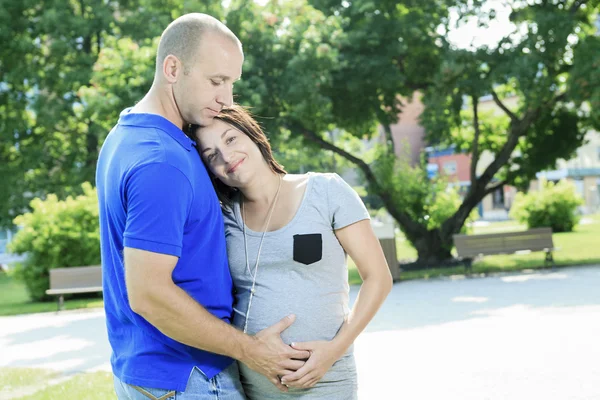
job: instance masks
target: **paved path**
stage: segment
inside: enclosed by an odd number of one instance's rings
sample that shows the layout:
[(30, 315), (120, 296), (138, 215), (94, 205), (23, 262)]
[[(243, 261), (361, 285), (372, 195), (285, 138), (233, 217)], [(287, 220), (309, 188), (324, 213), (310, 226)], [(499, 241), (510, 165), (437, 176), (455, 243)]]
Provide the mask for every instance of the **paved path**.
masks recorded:
[[(583, 267), (563, 269), (553, 272), (527, 273), (488, 278), (405, 282), (396, 284), (384, 307), (355, 345), (359, 374), (360, 396), (362, 400), (406, 399), (411, 400), (506, 400), (534, 399), (555, 400), (600, 400), (600, 267)], [(0, 366), (30, 366), (59, 369), (67, 373), (111, 369), (108, 362), (110, 351), (106, 337), (103, 311), (96, 310), (83, 312), (65, 312), (13, 317), (0, 317)], [(356, 289), (352, 290), (352, 299), (356, 297)]]

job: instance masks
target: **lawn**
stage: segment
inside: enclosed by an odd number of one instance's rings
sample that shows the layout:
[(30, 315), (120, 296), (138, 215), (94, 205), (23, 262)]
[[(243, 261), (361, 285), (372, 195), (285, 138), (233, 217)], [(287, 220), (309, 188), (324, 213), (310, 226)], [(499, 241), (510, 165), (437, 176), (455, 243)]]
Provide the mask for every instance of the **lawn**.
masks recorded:
[(93, 400), (116, 399), (113, 387), (112, 374), (105, 372), (83, 373), (77, 374), (71, 377), (60, 377), (57, 372), (42, 369), (28, 368), (0, 368), (0, 399), (9, 398), (17, 400), (49, 400), (62, 399)]
[[(576, 228), (574, 232), (553, 234), (554, 245), (559, 249), (554, 252), (554, 259), (557, 266), (569, 266), (591, 264), (600, 264), (600, 214), (583, 216), (582, 221)], [(499, 272), (519, 271), (525, 269), (536, 269), (544, 267), (544, 252), (536, 252), (528, 254), (487, 256), (473, 262), (473, 273), (478, 274), (485, 274)], [(438, 268), (415, 271), (406, 271), (401, 273), (401, 280), (424, 279), (445, 276), (464, 274), (464, 267), (455, 267), (451, 268)], [(487, 225), (477, 225), (472, 228), (471, 234), (482, 234), (526, 230), (526, 226), (520, 224), (514, 221), (503, 221), (501, 222), (494, 222)], [(397, 251), (397, 256), (401, 263), (415, 260), (417, 255), (415, 250), (401, 233), (396, 239)], [(353, 262), (349, 259), (349, 284), (361, 284), (361, 279)]]
[[(9, 275), (0, 272), (0, 316), (4, 316), (43, 312), (57, 311), (57, 306), (56, 302), (32, 302), (23, 283), (17, 281)], [(76, 309), (85, 308), (102, 307), (103, 303), (102, 299), (96, 296), (88, 299), (73, 299), (65, 300), (65, 309)]]
[[(566, 233), (554, 233), (554, 245), (560, 249), (554, 253), (555, 262), (559, 266), (594, 264), (600, 264), (600, 214), (583, 217), (582, 223), (577, 226), (574, 232)], [(31, 302), (24, 286), (5, 274), (0, 273), (0, 316), (56, 311), (56, 303), (50, 302)], [(473, 273), (482, 274), (542, 268), (544, 264), (544, 254), (539, 252), (529, 254), (488, 256), (473, 262)], [(454, 267), (452, 268), (438, 268), (416, 271), (406, 271), (402, 273), (401, 280), (426, 279), (442, 276), (464, 274), (464, 267)], [(481, 234), (523, 230), (527, 228), (514, 221), (502, 221), (473, 227), (472, 234)], [(396, 242), (397, 246), (397, 256), (401, 263), (416, 259), (416, 252), (402, 234), (398, 234)], [(70, 309), (102, 307), (104, 302), (98, 297), (86, 299), (71, 299), (65, 301), (65, 308)], [(349, 259), (349, 284), (360, 284), (362, 281), (354, 263)]]

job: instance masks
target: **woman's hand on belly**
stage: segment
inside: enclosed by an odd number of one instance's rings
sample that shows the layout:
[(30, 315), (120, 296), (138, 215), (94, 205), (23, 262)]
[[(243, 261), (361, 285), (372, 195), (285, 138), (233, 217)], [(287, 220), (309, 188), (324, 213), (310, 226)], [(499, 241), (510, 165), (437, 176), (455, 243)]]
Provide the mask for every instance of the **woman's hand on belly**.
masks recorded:
[(345, 350), (340, 348), (334, 341), (312, 341), (311, 342), (293, 343), (290, 345), (297, 350), (305, 350), (310, 352), (310, 356), (304, 365), (295, 372), (282, 377), (281, 381), (285, 386), (297, 388), (310, 388), (320, 381), (325, 374), (337, 360), (341, 358)]
[(256, 343), (249, 347), (247, 356), (239, 360), (251, 369), (266, 376), (276, 387), (283, 391), (287, 391), (287, 388), (280, 381), (279, 377), (296, 371), (304, 365), (305, 361), (309, 356), (311, 352), (294, 349), (281, 340), (281, 333), (291, 325), (295, 320), (295, 315), (289, 315), (270, 327), (259, 332), (253, 337)]

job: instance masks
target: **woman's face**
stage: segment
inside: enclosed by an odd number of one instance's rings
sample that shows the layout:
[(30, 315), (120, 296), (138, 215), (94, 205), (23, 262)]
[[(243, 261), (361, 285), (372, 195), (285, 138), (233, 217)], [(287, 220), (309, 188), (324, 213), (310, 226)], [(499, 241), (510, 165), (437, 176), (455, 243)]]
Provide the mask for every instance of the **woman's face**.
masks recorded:
[(265, 163), (259, 148), (247, 135), (221, 120), (215, 120), (213, 124), (199, 128), (196, 132), (202, 158), (213, 174), (225, 184), (231, 187), (241, 187), (250, 180)]

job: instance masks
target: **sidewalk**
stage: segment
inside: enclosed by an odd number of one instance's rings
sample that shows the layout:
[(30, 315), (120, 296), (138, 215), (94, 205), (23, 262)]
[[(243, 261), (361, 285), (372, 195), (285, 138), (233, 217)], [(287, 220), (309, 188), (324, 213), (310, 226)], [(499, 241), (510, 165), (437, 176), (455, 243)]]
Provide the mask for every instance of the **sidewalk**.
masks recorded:
[[(482, 400), (519, 399), (569, 400), (600, 399), (600, 343), (600, 267), (583, 267), (562, 269), (557, 271), (474, 279), (413, 281), (396, 284), (382, 309), (356, 343), (355, 349), (359, 375), (359, 398), (363, 400), (407, 399)], [(83, 371), (109, 370), (110, 349), (107, 341), (103, 310), (66, 312), (0, 318), (0, 367), (26, 366), (57, 369), (67, 374)], [(352, 288), (351, 297), (355, 299), (358, 288)]]

